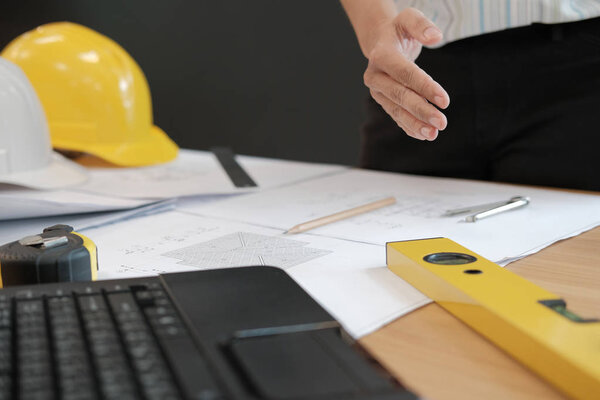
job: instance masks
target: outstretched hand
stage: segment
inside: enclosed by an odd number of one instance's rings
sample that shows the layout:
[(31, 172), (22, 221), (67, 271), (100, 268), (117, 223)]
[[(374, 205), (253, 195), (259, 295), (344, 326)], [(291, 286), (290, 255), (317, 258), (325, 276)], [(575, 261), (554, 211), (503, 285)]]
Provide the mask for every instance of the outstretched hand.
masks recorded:
[(446, 128), (447, 122), (446, 116), (431, 104), (443, 109), (448, 107), (450, 100), (446, 91), (415, 63), (423, 45), (434, 45), (442, 39), (442, 32), (419, 11), (412, 7), (404, 10), (391, 20), (383, 22), (374, 28), (371, 34), (370, 50), (367, 56), (369, 60), (368, 66), (364, 74), (364, 81), (372, 96), (394, 120), (409, 136), (422, 140), (433, 140), (438, 136), (438, 132)]

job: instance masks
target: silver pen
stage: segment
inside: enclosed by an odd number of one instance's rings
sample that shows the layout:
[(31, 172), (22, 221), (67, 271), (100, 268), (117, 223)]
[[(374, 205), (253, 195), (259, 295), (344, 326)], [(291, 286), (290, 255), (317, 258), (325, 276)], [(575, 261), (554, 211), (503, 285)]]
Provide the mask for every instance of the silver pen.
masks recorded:
[(452, 216), (472, 212), (473, 214), (469, 215), (462, 220), (464, 222), (473, 222), (511, 210), (517, 209), (525, 206), (529, 204), (531, 200), (527, 197), (521, 196), (516, 196), (506, 201), (492, 203), (468, 207), (458, 209), (448, 210), (442, 216)]

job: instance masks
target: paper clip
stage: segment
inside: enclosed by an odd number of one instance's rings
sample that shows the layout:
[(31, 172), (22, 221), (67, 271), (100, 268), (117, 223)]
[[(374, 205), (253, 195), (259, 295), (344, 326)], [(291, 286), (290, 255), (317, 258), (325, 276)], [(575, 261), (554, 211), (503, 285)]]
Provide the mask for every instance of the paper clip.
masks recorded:
[(525, 206), (529, 204), (531, 200), (527, 197), (521, 196), (515, 196), (507, 201), (503, 201), (456, 209), (448, 210), (441, 216), (447, 217), (467, 213), (474, 213), (469, 215), (462, 220), (464, 222), (473, 222), (511, 210), (517, 209)]

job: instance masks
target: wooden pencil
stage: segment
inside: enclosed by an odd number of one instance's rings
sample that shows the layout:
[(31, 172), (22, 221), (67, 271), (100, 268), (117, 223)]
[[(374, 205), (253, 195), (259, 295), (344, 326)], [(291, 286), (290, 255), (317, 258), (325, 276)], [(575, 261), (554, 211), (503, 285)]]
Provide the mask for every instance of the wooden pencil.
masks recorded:
[(369, 203), (319, 218), (296, 225), (284, 233), (289, 234), (301, 233), (321, 226), (335, 222), (368, 212), (397, 203), (395, 197), (389, 197)]

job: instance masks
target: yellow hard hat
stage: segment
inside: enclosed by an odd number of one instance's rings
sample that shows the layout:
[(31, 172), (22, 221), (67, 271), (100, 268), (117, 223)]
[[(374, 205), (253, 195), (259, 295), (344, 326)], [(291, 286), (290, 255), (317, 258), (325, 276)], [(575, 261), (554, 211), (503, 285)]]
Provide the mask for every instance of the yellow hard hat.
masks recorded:
[(178, 150), (177, 145), (158, 127), (153, 124), (151, 99), (147, 81), (141, 69), (133, 59), (120, 45), (98, 32), (74, 23), (61, 22), (43, 25), (18, 37), (6, 46), (1, 55), (17, 64), (22, 68), (34, 87), (42, 103), (48, 120), (52, 145), (57, 149), (89, 153), (121, 166), (140, 166), (166, 162), (175, 158)]

